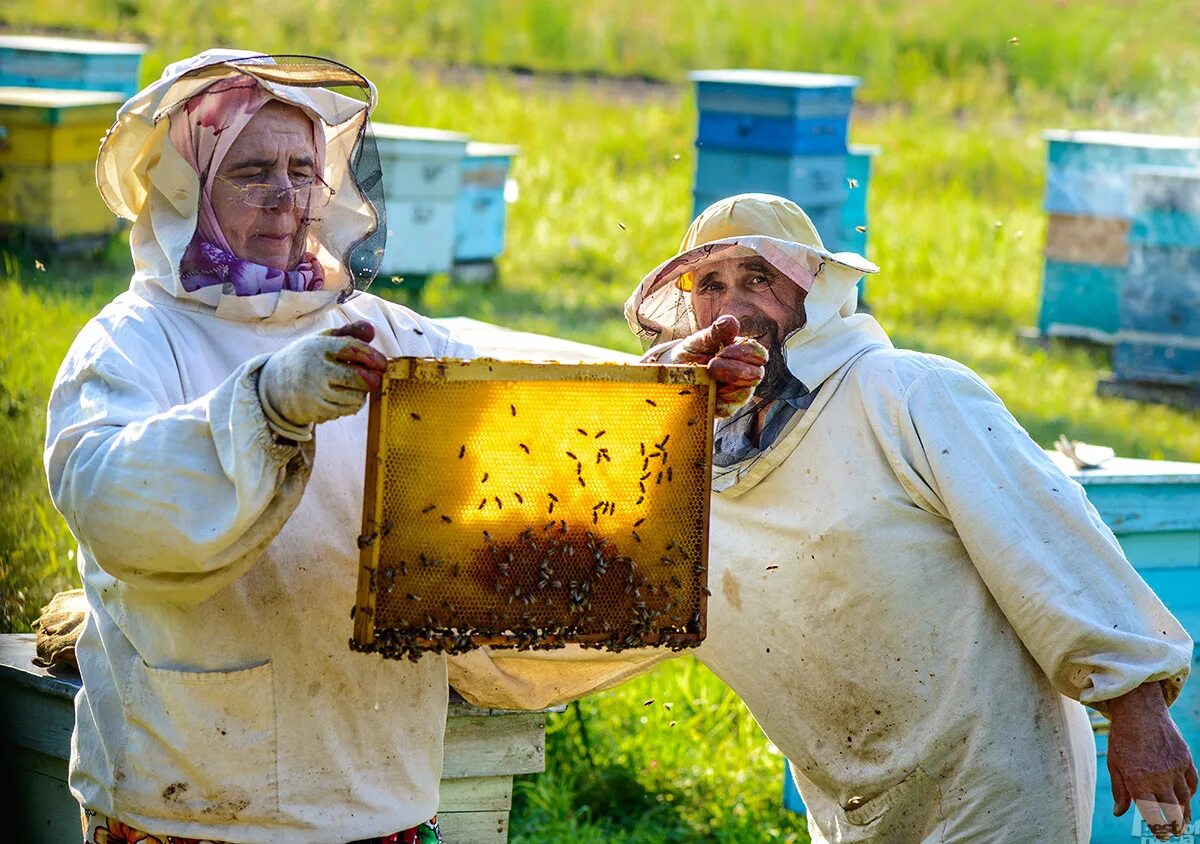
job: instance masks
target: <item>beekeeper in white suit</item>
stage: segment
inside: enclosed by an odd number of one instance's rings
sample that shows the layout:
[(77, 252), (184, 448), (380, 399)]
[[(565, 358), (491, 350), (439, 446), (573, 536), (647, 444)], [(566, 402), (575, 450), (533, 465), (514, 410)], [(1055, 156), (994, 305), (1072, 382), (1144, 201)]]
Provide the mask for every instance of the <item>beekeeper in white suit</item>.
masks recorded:
[[(753, 403), (717, 428), (710, 550), (708, 637), (696, 654), (741, 696), (767, 735), (788, 757), (807, 808), (814, 842), (1088, 842), (1097, 756), (1084, 701), (1111, 716), (1108, 753), (1118, 810), (1134, 798), (1150, 825), (1163, 834), (1185, 822), (1197, 779), (1190, 755), (1167, 711), (1189, 671), (1193, 642), (1132, 568), (1080, 488), (1055, 467), (976, 374), (946, 358), (896, 349), (873, 317), (855, 313), (855, 282), (876, 267), (855, 254), (828, 254), (808, 217), (788, 199), (747, 194), (716, 202), (692, 223), (679, 253), (647, 276), (625, 306), (631, 325), (649, 344), (674, 340), (729, 314), (772, 352)], [(451, 681), (470, 663), (478, 673), (465, 687), (477, 702), (540, 707), (631, 676), (632, 653), (621, 666), (591, 662), (587, 653), (517, 654), (480, 651), (452, 667)], [(703, 361), (687, 340), (659, 349), (667, 360)]]
[[(177, 63), (123, 106), (98, 155), (98, 185), (111, 210), (130, 221), (135, 274), (129, 288), (84, 327), (62, 365), (50, 398), (45, 462), (53, 499), (80, 544), (80, 568), (90, 613), (75, 649), (84, 685), (77, 698), (69, 784), (84, 808), (88, 844), (175, 842), (428, 844), (440, 839), (435, 821), (447, 700), (446, 659), (433, 655), (411, 664), (350, 652), (348, 607), (354, 606), (366, 434), (365, 396), (379, 384), (389, 356), (466, 357), (472, 351), (412, 311), (365, 294), (383, 250), (382, 183), (366, 121), (375, 99), (374, 87), (354, 70), (326, 60), (214, 50)], [(742, 345), (710, 365), (725, 403), (744, 401), (762, 374), (763, 351)]]

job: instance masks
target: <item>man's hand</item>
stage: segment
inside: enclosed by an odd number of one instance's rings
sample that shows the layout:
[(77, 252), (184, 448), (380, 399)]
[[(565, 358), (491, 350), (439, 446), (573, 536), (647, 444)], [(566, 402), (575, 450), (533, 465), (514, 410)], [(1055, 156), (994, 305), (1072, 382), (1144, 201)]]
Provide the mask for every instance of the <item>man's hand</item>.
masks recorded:
[(259, 398), (269, 422), (277, 434), (299, 441), (310, 439), (313, 424), (356, 413), (362, 406), (369, 392), (379, 389), (387, 366), (387, 358), (369, 345), (375, 334), (373, 326), (364, 320), (302, 337), (272, 355), (263, 367), (259, 377)]
[(1133, 802), (1159, 841), (1182, 833), (1191, 821), (1190, 799), (1197, 791), (1197, 772), (1188, 748), (1170, 715), (1159, 683), (1153, 681), (1107, 703), (1111, 720), (1108, 745), (1108, 765), (1112, 781), (1115, 815), (1122, 816)]
[(764, 375), (768, 354), (766, 349), (754, 339), (738, 338), (739, 324), (735, 317), (727, 315), (718, 318), (708, 327), (681, 340), (659, 357), (659, 362), (704, 365), (713, 379), (717, 382), (716, 417), (727, 417), (748, 401)]

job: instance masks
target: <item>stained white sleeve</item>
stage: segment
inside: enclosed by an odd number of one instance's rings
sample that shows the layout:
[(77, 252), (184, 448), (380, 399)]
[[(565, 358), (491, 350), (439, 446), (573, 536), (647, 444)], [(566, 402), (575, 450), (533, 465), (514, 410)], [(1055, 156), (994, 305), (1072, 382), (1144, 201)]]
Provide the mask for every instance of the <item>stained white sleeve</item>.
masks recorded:
[(244, 362), (211, 392), (187, 403), (171, 404), (171, 394), (180, 392), (170, 347), (132, 329), (93, 321), (83, 330), (61, 368), (49, 402), (45, 462), (52, 498), (85, 553), (115, 578), (179, 603), (198, 602), (217, 592), (252, 566), (298, 505), (311, 469), (312, 443), (301, 446), (277, 442), (268, 427), (257, 396), (257, 379), (266, 355)]
[(965, 368), (947, 368), (926, 373), (912, 383), (894, 413), (900, 456), (897, 472), (918, 504), (951, 519), (981, 577), (1022, 642), (1060, 693), (1103, 709), (1103, 703), (1148, 682), (1161, 681), (1169, 703), (1175, 699), (1189, 671), (1193, 646), (1190, 637), (1132, 566), (1080, 486), (1064, 474), (1032, 440), (983, 381)]

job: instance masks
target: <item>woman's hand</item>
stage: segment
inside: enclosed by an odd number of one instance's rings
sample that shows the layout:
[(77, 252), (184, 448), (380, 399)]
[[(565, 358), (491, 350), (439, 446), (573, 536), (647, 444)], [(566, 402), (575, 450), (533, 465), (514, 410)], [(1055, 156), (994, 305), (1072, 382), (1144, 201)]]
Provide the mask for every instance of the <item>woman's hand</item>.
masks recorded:
[(387, 358), (369, 345), (375, 334), (373, 326), (365, 320), (302, 337), (272, 355), (262, 369), (259, 378), (259, 398), (271, 427), (282, 437), (303, 442), (311, 438), (313, 424), (356, 413), (363, 405), (368, 393), (379, 388), (387, 366)]
[(748, 401), (764, 375), (769, 352), (755, 340), (738, 336), (740, 325), (735, 317), (726, 315), (720, 317), (709, 326), (681, 340), (658, 357), (658, 363), (703, 364), (717, 384), (716, 416), (720, 418), (729, 416)]

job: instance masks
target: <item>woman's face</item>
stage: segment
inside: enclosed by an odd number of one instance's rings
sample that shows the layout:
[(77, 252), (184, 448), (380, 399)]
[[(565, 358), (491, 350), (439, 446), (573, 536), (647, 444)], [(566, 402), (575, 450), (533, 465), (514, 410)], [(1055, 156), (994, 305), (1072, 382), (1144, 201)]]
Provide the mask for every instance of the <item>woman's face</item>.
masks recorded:
[(301, 222), (309, 209), (297, 206), (293, 194), (285, 196), (275, 208), (259, 208), (246, 203), (240, 188), (253, 184), (267, 184), (287, 187), (317, 179), (312, 122), (301, 110), (274, 100), (258, 111), (236, 139), (219, 167), (211, 189), (211, 202), (218, 223), (233, 252), (238, 258), (282, 270), (293, 270), (303, 256), (307, 225)]

